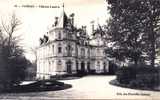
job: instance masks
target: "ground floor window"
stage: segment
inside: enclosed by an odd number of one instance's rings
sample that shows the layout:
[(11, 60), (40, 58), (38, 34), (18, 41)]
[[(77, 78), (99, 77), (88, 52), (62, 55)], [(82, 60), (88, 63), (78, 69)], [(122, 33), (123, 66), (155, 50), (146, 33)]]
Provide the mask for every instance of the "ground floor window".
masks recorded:
[(62, 69), (62, 62), (63, 61), (59, 60), (57, 62), (57, 71), (61, 71)]
[(76, 69), (78, 72), (79, 68), (79, 64), (77, 60), (76, 62)]

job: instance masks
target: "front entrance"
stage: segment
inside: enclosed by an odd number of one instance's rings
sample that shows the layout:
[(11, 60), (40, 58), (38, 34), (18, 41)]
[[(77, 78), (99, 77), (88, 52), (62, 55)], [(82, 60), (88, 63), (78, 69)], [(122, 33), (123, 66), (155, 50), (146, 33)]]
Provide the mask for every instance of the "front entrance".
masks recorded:
[(67, 68), (67, 73), (71, 74), (72, 72), (72, 63), (73, 62), (70, 61), (66, 62)]

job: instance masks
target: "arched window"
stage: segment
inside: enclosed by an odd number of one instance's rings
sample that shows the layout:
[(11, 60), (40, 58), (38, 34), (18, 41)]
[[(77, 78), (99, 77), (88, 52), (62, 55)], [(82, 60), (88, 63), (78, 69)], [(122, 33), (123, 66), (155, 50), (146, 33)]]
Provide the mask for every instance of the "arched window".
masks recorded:
[(57, 65), (61, 65), (62, 64), (61, 60), (58, 60)]

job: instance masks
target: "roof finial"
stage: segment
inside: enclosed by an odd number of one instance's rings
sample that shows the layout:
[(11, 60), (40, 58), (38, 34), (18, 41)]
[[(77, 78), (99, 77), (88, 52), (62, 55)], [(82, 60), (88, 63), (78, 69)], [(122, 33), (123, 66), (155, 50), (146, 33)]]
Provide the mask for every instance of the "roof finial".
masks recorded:
[(99, 17), (97, 17), (97, 24), (99, 24)]

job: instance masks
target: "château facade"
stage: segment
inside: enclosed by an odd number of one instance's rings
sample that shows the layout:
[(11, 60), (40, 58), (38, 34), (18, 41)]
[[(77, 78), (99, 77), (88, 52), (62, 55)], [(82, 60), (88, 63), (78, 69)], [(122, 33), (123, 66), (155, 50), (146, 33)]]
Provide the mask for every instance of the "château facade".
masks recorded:
[(107, 48), (106, 43), (103, 41), (101, 29), (100, 25), (95, 31), (93, 27), (93, 30), (92, 37), (89, 36), (86, 31), (86, 27), (82, 25), (82, 28), (76, 28), (74, 25), (74, 14), (73, 14), (68, 17), (64, 11), (63, 12), (60, 18), (56, 17), (54, 25), (49, 30), (46, 35), (45, 34), (43, 38), (44, 39), (40, 38), (40, 45), (37, 49), (37, 78), (41, 79), (43, 78), (48, 79), (52, 76), (56, 75), (73, 74), (77, 73), (78, 71), (89, 72), (94, 71), (98, 73), (108, 72), (109, 61), (107, 59), (105, 53), (105, 49)]

